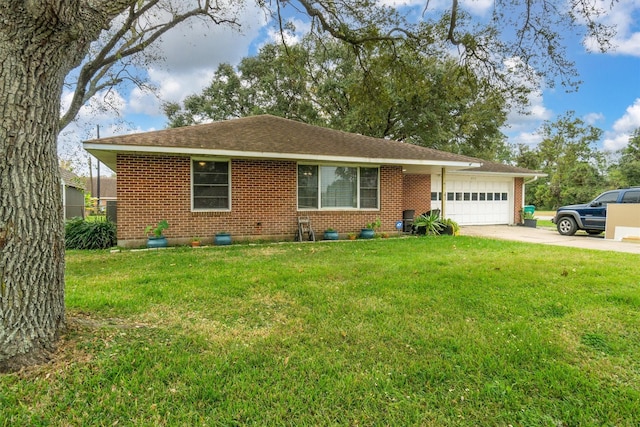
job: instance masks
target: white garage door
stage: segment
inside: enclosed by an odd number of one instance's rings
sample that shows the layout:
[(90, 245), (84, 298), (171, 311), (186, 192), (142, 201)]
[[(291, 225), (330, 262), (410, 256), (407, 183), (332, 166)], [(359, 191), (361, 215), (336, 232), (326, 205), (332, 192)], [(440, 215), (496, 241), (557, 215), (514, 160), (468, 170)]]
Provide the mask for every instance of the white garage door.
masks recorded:
[(448, 175), (446, 181), (446, 194), (442, 196), (440, 177), (433, 175), (432, 180), (432, 186), (431, 203), (432, 209), (441, 208), (443, 196), (445, 200), (445, 217), (450, 218), (462, 225), (476, 225), (507, 224), (512, 223), (513, 213), (513, 183), (512, 178), (493, 178), (477, 176), (468, 176), (460, 175), (456, 176)]

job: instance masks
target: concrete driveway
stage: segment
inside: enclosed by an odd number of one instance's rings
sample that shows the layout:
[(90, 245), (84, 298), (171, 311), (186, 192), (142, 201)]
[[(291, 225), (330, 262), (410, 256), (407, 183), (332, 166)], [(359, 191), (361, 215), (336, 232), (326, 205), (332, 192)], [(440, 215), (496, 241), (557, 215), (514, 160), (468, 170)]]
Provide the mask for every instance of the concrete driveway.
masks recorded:
[(604, 234), (597, 236), (590, 236), (585, 233), (580, 232), (573, 236), (562, 236), (555, 229), (541, 228), (534, 228), (521, 226), (493, 225), (486, 226), (461, 226), (460, 231), (461, 235), (534, 243), (588, 249), (623, 252), (629, 253), (640, 254), (640, 243), (615, 241), (604, 239)]

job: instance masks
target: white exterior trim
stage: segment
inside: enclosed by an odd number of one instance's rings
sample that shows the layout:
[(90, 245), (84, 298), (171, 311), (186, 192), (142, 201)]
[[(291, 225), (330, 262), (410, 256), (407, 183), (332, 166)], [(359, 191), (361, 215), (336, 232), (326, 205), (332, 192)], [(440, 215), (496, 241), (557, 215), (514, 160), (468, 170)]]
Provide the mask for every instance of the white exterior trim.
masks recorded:
[(532, 177), (537, 178), (541, 176), (546, 176), (546, 174), (540, 173), (524, 173), (520, 172), (516, 173), (512, 172), (493, 172), (470, 170), (461, 170), (457, 169), (448, 171), (448, 173), (458, 175), (468, 175), (481, 176), (479, 175), (490, 177), (490, 176), (501, 177)]
[(246, 151), (192, 148), (145, 146), (127, 146), (111, 144), (102, 144), (84, 143), (84, 148), (88, 151), (137, 152), (144, 153), (186, 155), (195, 156), (210, 156), (236, 158), (249, 158), (290, 160), (310, 162), (317, 161), (322, 162), (372, 164), (412, 165), (425, 166), (438, 166), (468, 168), (480, 167), (483, 163), (477, 162), (468, 162), (433, 160), (400, 159), (392, 158), (347, 157), (343, 156), (301, 154), (295, 153), (256, 152)]

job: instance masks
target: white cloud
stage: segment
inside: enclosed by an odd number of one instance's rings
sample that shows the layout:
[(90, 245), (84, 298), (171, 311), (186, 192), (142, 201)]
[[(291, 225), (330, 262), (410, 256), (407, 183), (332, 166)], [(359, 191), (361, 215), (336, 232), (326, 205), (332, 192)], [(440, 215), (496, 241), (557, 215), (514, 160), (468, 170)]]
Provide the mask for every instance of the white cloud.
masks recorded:
[(582, 119), (587, 124), (592, 126), (599, 122), (603, 121), (605, 118), (603, 114), (601, 113), (589, 113), (585, 115), (584, 115)]
[(311, 23), (296, 19), (292, 19), (289, 21), (294, 27), (296, 32), (286, 31), (280, 31), (278, 28), (272, 27), (268, 29), (268, 36), (261, 45), (261, 47), (269, 43), (281, 43), (283, 39), (287, 45), (293, 45), (299, 43), (304, 35), (311, 31)]
[(628, 55), (640, 57), (640, 32), (637, 32), (630, 35), (626, 38), (618, 38), (613, 42), (616, 47), (615, 52)]
[(516, 87), (523, 86), (529, 88), (530, 92), (527, 96), (527, 105), (523, 111), (515, 110), (510, 111), (507, 116), (507, 128), (502, 130), (511, 138), (522, 138), (517, 135), (528, 134), (533, 134), (545, 120), (549, 120), (554, 113), (545, 106), (542, 90), (545, 85), (543, 80), (539, 80), (536, 76), (534, 81), (529, 80), (523, 75), (528, 73), (534, 76), (534, 73), (530, 73), (530, 67), (524, 63), (520, 58), (512, 57), (505, 60), (504, 64), (508, 72), (509, 83)]
[[(77, 122), (93, 121), (107, 119), (111, 118), (115, 115), (121, 114), (126, 108), (127, 102), (124, 96), (115, 88), (112, 89), (100, 91), (85, 104), (80, 109), (76, 118)], [(61, 99), (61, 110), (66, 111), (70, 105), (73, 97), (73, 93), (65, 89)]]
[[(640, 14), (640, 0), (627, 0), (612, 3), (610, 0), (597, 0), (595, 6), (604, 13), (599, 21), (607, 25), (616, 26), (617, 34), (611, 41), (614, 47), (613, 53), (624, 54), (634, 56), (640, 56), (640, 28), (638, 25), (638, 18)], [(597, 51), (598, 47), (595, 40), (587, 38), (584, 45), (591, 51)]]
[(614, 123), (612, 130), (605, 133), (603, 145), (606, 150), (616, 151), (626, 146), (634, 130), (640, 128), (640, 98), (637, 98), (634, 103), (626, 109), (625, 114)]
[(539, 91), (533, 91), (529, 96), (529, 105), (524, 112), (514, 111), (509, 112), (507, 119), (508, 128), (506, 133), (523, 132), (534, 132), (544, 121), (549, 120), (554, 113), (544, 105), (544, 101), (542, 93)]
[[(378, 0), (378, 4), (380, 5), (397, 8), (402, 7), (420, 7), (422, 10), (428, 2), (428, 7), (427, 11), (432, 10), (442, 10), (451, 9), (452, 0), (432, 0), (427, 2), (424, 0)], [(464, 10), (474, 15), (484, 15), (494, 7), (494, 0), (461, 0), (459, 7)]]
[[(237, 63), (243, 57), (247, 55), (249, 46), (260, 30), (267, 22), (264, 15), (257, 6), (248, 6), (238, 12), (239, 28), (222, 25), (214, 25), (210, 21), (202, 19), (194, 19), (171, 30), (161, 38), (157, 46), (164, 59), (161, 64), (168, 70), (174, 72), (183, 72), (195, 69), (214, 68), (222, 62)], [(229, 8), (235, 8), (232, 4)]]
[(150, 83), (158, 89), (154, 92), (134, 87), (129, 96), (129, 107), (127, 112), (138, 114), (157, 115), (163, 114), (161, 105), (165, 102), (179, 102), (189, 95), (199, 93), (210, 83), (214, 75), (215, 69), (203, 69), (185, 70), (181, 72), (172, 72), (153, 68), (149, 68), (148, 72)]
[(631, 132), (640, 126), (640, 98), (637, 98), (633, 104), (627, 108), (625, 113), (622, 118), (621, 118), (614, 123), (613, 129), (616, 131)]
[(473, 14), (478, 15), (484, 15), (488, 12), (493, 8), (495, 4), (494, 0), (462, 0), (461, 3), (462, 7), (467, 10)]
[(158, 43), (156, 47), (164, 60), (149, 65), (146, 71), (151, 84), (158, 88), (155, 94), (136, 88), (131, 91), (130, 100), (131, 111), (136, 113), (161, 114), (160, 104), (169, 101), (174, 102), (181, 101), (188, 95), (201, 92), (204, 87), (209, 84), (219, 64), (224, 63), (237, 64), (241, 59), (249, 54), (249, 49), (263, 26), (267, 23), (264, 13), (257, 6), (251, 5), (236, 12), (241, 26), (240, 30), (227, 26), (215, 26), (209, 21), (197, 19), (169, 31)]
[(511, 71), (508, 76), (514, 86), (522, 85), (530, 89), (527, 99), (527, 105), (524, 111), (517, 110), (513, 110), (508, 113), (506, 125), (502, 130), (509, 139), (510, 144), (522, 144), (530, 146), (537, 145), (543, 138), (536, 133), (543, 122), (549, 120), (553, 116), (553, 112), (545, 106), (543, 94), (544, 80), (528, 81), (521, 75), (529, 70), (529, 66), (523, 63), (519, 58), (513, 57), (504, 61), (506, 68)]
[(159, 97), (149, 91), (145, 91), (136, 87), (131, 92), (129, 98), (129, 105), (128, 112), (136, 114), (158, 115), (161, 111), (161, 102)]
[(625, 147), (629, 142), (630, 134), (616, 134), (611, 132), (607, 132), (606, 135), (611, 135), (605, 137), (603, 144), (604, 149), (608, 151), (616, 151), (621, 149)]
[(521, 144), (532, 147), (538, 145), (542, 141), (543, 137), (535, 131), (531, 132), (521, 132), (515, 135), (512, 135), (509, 139), (511, 144), (519, 145)]

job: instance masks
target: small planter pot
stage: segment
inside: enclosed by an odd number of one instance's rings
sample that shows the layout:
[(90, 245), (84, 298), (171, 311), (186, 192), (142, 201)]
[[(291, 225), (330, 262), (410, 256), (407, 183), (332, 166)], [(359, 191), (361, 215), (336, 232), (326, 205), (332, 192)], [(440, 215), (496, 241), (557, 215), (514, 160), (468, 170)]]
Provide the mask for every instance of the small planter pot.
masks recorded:
[(217, 233), (214, 238), (214, 244), (219, 246), (226, 245), (231, 245), (232, 241), (231, 235), (228, 233)]
[(537, 219), (524, 219), (524, 226), (534, 228), (538, 227), (537, 226)]
[(360, 234), (360, 238), (365, 239), (372, 239), (375, 235), (375, 231), (372, 229), (366, 228), (362, 228)]
[(200, 241), (192, 241), (191, 243), (191, 247), (199, 247), (200, 245)]
[(324, 235), (323, 236), (324, 240), (339, 240), (339, 235), (337, 231), (330, 230), (332, 231), (326, 230), (328, 231), (324, 231)]
[(167, 247), (168, 243), (166, 237), (162, 236), (163, 237), (148, 237), (147, 244), (147, 248), (156, 248)]
[(440, 234), (445, 235), (454, 235), (454, 230), (452, 226), (451, 225), (447, 225), (441, 230)]

